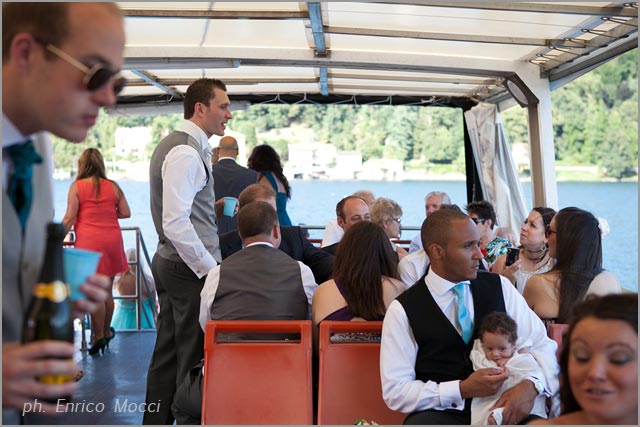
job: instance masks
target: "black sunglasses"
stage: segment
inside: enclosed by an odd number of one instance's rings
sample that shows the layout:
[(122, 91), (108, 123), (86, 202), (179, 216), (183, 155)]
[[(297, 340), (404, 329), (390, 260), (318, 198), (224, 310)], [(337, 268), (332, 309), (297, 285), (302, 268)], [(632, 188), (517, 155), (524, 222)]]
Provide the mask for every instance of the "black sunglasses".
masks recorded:
[(552, 234), (557, 234), (557, 231), (553, 230), (549, 228), (548, 227), (545, 231), (545, 236), (548, 237)]
[(471, 218), (472, 221), (476, 224), (480, 223), (484, 224), (486, 220), (487, 219), (481, 218)]
[(65, 61), (74, 66), (84, 73), (83, 83), (88, 91), (95, 91), (101, 88), (113, 79), (113, 91), (116, 96), (122, 91), (126, 84), (126, 79), (118, 74), (120, 73), (112, 71), (106, 64), (100, 63), (96, 64), (90, 68), (81, 62), (49, 43), (45, 44), (46, 49)]

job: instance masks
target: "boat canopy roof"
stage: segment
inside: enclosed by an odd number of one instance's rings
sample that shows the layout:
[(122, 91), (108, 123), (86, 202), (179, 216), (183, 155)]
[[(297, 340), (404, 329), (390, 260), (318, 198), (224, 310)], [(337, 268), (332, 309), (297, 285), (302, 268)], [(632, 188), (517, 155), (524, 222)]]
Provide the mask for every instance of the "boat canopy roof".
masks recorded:
[(529, 90), (526, 76), (547, 80), (552, 89), (563, 85), (602, 63), (637, 46), (637, 2), (243, 2), (234, 2), (118, 2), (124, 12), (127, 36), (124, 72), (130, 83), (118, 98), (117, 110), (150, 114), (181, 111), (182, 95), (190, 83), (201, 76), (219, 78), (227, 84), (229, 95), (236, 105), (263, 103), (331, 103), (459, 106), (466, 109), (480, 101), (511, 106), (519, 96), (521, 105), (537, 101), (534, 93)]

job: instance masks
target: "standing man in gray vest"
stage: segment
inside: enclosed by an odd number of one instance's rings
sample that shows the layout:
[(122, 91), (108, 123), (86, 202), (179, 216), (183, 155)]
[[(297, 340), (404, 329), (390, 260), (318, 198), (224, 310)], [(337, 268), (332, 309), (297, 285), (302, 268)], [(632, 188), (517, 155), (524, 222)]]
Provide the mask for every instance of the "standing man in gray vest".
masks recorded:
[[(47, 384), (37, 381), (37, 377), (56, 374), (75, 376), (79, 368), (68, 360), (74, 355), (74, 344), (49, 340), (20, 344), (24, 316), (43, 263), (47, 223), (53, 220), (52, 149), (48, 131), (71, 142), (81, 142), (95, 122), (101, 107), (115, 104), (117, 95), (126, 82), (117, 75), (123, 63), (125, 39), (123, 17), (115, 3), (40, 3), (4, 2), (2, 6), (2, 149), (2, 247), (2, 424), (21, 424), (21, 414), (30, 407), (51, 415), (56, 415), (56, 405), (44, 402), (72, 394), (77, 389), (77, 383)], [(112, 283), (104, 275), (94, 275), (80, 288), (89, 298), (75, 302), (74, 310), (93, 313), (107, 298)]]
[(143, 424), (173, 424), (174, 418), (170, 409), (177, 383), (203, 356), (204, 335), (198, 324), (200, 295), (207, 273), (221, 261), (216, 223), (214, 185), (210, 163), (211, 151), (208, 141), (213, 134), (223, 136), (226, 122), (232, 118), (226, 87), (219, 79), (202, 78), (189, 85), (184, 97), (184, 122), (179, 130), (175, 131), (162, 140), (154, 151), (150, 163), (150, 191), (151, 211), (159, 242), (152, 263), (152, 271), (158, 292), (160, 308), (157, 337), (148, 372), (146, 402), (154, 411), (146, 410), (143, 419)]
[[(216, 200), (219, 200), (225, 197), (231, 197), (238, 198), (240, 193), (248, 186), (257, 183), (257, 175), (255, 171), (239, 165), (236, 161), (238, 154), (238, 143), (234, 137), (230, 136), (224, 136), (220, 141), (216, 151), (218, 155), (218, 161), (212, 165)], [(237, 230), (237, 216), (230, 217), (222, 215), (218, 217), (218, 235)]]

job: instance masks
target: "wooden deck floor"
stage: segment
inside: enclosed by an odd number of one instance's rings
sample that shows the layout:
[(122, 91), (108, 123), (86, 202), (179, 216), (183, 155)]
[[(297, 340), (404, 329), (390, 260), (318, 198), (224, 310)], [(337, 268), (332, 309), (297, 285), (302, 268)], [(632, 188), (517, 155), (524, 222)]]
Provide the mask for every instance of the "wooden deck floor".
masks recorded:
[(74, 359), (86, 375), (79, 381), (79, 388), (72, 398), (73, 405), (67, 412), (61, 413), (55, 417), (31, 416), (26, 419), (28, 424), (83, 425), (141, 425), (143, 413), (139, 411), (145, 401), (147, 369), (155, 343), (156, 334), (155, 330), (146, 330), (142, 331), (118, 331), (116, 336), (110, 343), (109, 349), (101, 356), (91, 356), (87, 353), (78, 351)]

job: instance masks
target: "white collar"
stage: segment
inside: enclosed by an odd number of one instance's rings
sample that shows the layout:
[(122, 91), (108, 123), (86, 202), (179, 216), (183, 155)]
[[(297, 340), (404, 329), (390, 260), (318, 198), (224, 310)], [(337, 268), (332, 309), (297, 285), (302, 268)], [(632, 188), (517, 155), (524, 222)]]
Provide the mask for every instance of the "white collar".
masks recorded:
[(237, 163), (235, 158), (231, 157), (228, 157), (224, 156), (226, 157), (221, 157), (217, 160), (219, 161), (229, 159), (227, 160), (231, 160)]
[(263, 245), (268, 246), (274, 248), (275, 248), (271, 243), (267, 242), (255, 242), (246, 246), (245, 248), (252, 247), (250, 246)]
[(190, 120), (186, 120), (181, 124), (180, 130), (188, 134), (198, 141), (200, 142), (201, 148), (205, 151), (211, 152), (211, 148), (209, 144), (209, 140), (203, 130), (196, 124)]
[(2, 117), (2, 147), (5, 148), (19, 143), (23, 143), (28, 137), (22, 134), (17, 128), (3, 112)]
[(459, 283), (470, 283), (470, 281), (464, 281), (456, 283), (451, 282), (443, 278), (434, 272), (432, 268), (429, 268), (429, 271), (425, 279), (426, 284), (429, 289), (433, 294), (441, 296), (448, 292)]

